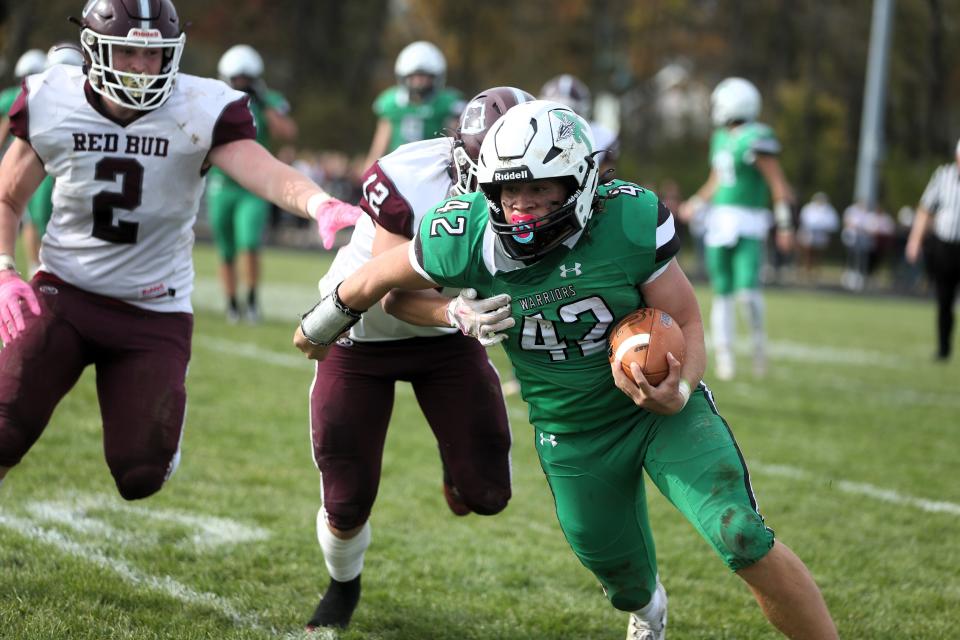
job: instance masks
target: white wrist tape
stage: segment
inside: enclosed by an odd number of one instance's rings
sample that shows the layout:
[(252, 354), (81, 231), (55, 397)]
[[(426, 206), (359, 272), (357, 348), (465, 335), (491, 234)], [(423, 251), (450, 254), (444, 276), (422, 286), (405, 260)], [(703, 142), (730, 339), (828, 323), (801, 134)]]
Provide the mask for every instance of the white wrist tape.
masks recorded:
[(317, 345), (327, 346), (336, 341), (339, 336), (355, 324), (360, 318), (363, 312), (354, 310), (345, 305), (340, 299), (338, 293), (339, 284), (331, 293), (323, 298), (309, 311), (301, 317), (301, 331), (310, 342)]
[(330, 199), (329, 193), (321, 192), (317, 192), (308, 199), (306, 206), (306, 210), (310, 218), (317, 220), (317, 211), (322, 203)]
[(691, 389), (690, 384), (686, 379), (681, 379), (678, 384), (678, 391), (683, 398), (683, 403), (681, 409), (685, 407), (689, 400), (691, 393)]
[(12, 270), (16, 271), (16, 263), (14, 257), (8, 254), (0, 254), (0, 270)]
[(785, 231), (790, 231), (793, 227), (793, 220), (792, 211), (789, 203), (782, 200), (780, 200), (774, 203), (774, 208), (773, 208), (775, 224), (778, 230)]

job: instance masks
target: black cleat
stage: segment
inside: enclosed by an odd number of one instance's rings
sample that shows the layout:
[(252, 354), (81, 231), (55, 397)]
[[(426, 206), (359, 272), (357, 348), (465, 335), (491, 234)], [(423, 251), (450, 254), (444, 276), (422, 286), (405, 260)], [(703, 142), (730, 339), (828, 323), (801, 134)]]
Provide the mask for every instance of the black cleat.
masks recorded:
[(325, 627), (346, 628), (359, 601), (361, 590), (361, 579), (358, 575), (355, 579), (345, 582), (341, 582), (331, 578), (330, 584), (327, 589), (310, 620), (306, 623), (305, 628), (308, 632)]

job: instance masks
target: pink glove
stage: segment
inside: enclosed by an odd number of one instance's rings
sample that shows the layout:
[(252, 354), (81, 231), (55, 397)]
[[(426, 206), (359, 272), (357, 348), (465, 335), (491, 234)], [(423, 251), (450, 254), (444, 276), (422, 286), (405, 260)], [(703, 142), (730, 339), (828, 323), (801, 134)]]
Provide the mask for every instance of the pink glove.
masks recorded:
[(320, 203), (313, 215), (317, 221), (319, 234), (324, 248), (328, 250), (333, 247), (336, 233), (341, 229), (354, 225), (363, 213), (359, 207), (331, 198)]
[(41, 308), (32, 288), (11, 270), (3, 270), (0, 274), (0, 339), (7, 345), (13, 340), (25, 329), (25, 323), (21, 307), (24, 301), (35, 316), (41, 315)]

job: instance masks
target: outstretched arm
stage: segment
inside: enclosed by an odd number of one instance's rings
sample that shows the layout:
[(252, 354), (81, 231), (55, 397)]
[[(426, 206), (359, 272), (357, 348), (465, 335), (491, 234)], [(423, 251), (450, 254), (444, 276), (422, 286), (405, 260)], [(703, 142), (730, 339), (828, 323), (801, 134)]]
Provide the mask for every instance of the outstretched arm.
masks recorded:
[(324, 203), (339, 202), (328, 194), (309, 178), (294, 168), (280, 161), (261, 145), (250, 139), (242, 139), (215, 147), (209, 154), (209, 161), (221, 169), (247, 190), (275, 204), (285, 210), (305, 218), (316, 218), (318, 208)]
[(423, 277), (412, 267), (408, 254), (410, 242), (396, 246), (366, 263), (344, 280), (332, 293), (325, 297), (312, 309), (304, 315), (294, 337), (294, 345), (312, 359), (323, 359), (330, 344), (353, 324), (365, 310), (377, 302), (389, 291), (394, 288), (423, 289), (434, 287), (435, 283)]

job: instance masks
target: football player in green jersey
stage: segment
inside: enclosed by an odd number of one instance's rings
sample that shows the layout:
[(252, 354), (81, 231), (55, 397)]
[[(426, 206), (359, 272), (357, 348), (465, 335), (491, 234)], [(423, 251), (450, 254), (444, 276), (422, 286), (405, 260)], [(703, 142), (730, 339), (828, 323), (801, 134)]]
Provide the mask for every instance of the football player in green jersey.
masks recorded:
[[(505, 312), (516, 322), (501, 331), (534, 427), (533, 441), (552, 492), (560, 525), (572, 550), (601, 583), (613, 607), (630, 613), (628, 638), (664, 639), (667, 597), (659, 579), (645, 496), (644, 469), (657, 488), (691, 523), (728, 566), (748, 584), (771, 623), (790, 638), (837, 638), (836, 630), (816, 583), (800, 559), (774, 535), (759, 513), (745, 462), (730, 429), (717, 411), (711, 392), (701, 380), (706, 360), (701, 317), (693, 289), (674, 257), (679, 246), (672, 214), (651, 191), (618, 179), (599, 186), (593, 135), (587, 123), (567, 107), (554, 102), (536, 101), (515, 106), (492, 127), (481, 147), (478, 164), (480, 192), (446, 199), (422, 219), (415, 239), (378, 256), (353, 273), (303, 317), (293, 341), (308, 357), (322, 359), (328, 346), (370, 306), (383, 298), (384, 308), (405, 320), (425, 324), (446, 324), (447, 316), (443, 302), (419, 316), (412, 315), (397, 288), (472, 287), (484, 299), (507, 293), (513, 301)], [(683, 364), (671, 355), (669, 377), (653, 387), (634, 364), (635, 384), (606, 356), (606, 337), (617, 320), (643, 305), (665, 310), (682, 328), (687, 346)]]
[[(237, 272), (235, 263), (238, 252), (243, 266), (243, 274), (247, 288), (246, 304), (243, 311), (248, 322), (255, 325), (261, 317), (256, 293), (260, 277), (260, 262), (259, 251), (271, 204), (267, 201), (245, 190), (219, 169), (210, 170), (207, 187), (207, 202), (208, 216), (221, 261), (220, 278), (227, 300), (227, 320), (234, 324), (241, 318), (241, 309), (237, 299)], [(268, 148), (273, 140), (292, 142), (297, 137), (297, 125), (289, 115), (289, 104), (281, 94), (266, 87), (262, 78), (264, 67), (263, 60), (256, 50), (241, 43), (225, 51), (218, 64), (218, 75), (233, 88), (250, 94), (249, 106), (256, 124), (258, 143)]]
[(792, 191), (782, 172), (777, 156), (780, 152), (780, 144), (769, 127), (756, 121), (761, 109), (761, 97), (755, 85), (741, 78), (727, 78), (716, 87), (711, 97), (712, 120), (716, 128), (710, 144), (711, 171), (707, 181), (679, 210), (680, 217), (688, 221), (709, 201), (711, 207), (706, 219), (705, 248), (706, 265), (714, 296), (711, 311), (711, 330), (715, 355), (715, 373), (719, 379), (732, 379), (734, 375), (733, 341), (736, 332), (735, 297), (747, 308), (752, 337), (754, 374), (764, 376), (767, 367), (764, 304), (760, 289), (760, 273), (763, 262), (765, 240), (770, 230), (770, 211), (772, 203), (777, 245), (782, 252), (790, 252), (793, 242)]
[(446, 61), (441, 51), (430, 42), (418, 41), (406, 46), (399, 54), (395, 64), (396, 85), (385, 90), (375, 100), (373, 109), (379, 119), (364, 166), (370, 166), (381, 157), (403, 144), (445, 135), (443, 129), (455, 130), (460, 112), (465, 104), (460, 91), (445, 87)]

